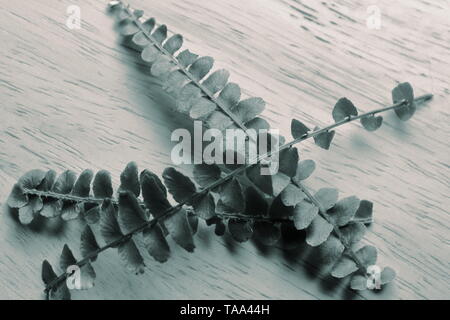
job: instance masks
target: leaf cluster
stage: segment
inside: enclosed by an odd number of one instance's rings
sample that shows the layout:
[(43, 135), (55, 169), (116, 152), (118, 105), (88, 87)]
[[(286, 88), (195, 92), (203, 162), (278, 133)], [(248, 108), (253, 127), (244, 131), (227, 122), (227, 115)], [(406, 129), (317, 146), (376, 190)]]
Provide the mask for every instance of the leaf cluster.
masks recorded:
[[(335, 188), (322, 188), (313, 194), (302, 184), (316, 169), (315, 161), (301, 159), (295, 144), (312, 137), (320, 148), (328, 150), (335, 136), (335, 127), (358, 119), (366, 130), (373, 131), (382, 126), (383, 118), (378, 113), (393, 110), (401, 120), (409, 120), (416, 110), (413, 89), (409, 83), (401, 83), (392, 92), (393, 106), (359, 115), (353, 103), (346, 98), (339, 99), (331, 112), (335, 123), (321, 129), (317, 127), (312, 130), (299, 120), (293, 119), (291, 125), (292, 142), (285, 143), (285, 137), (278, 137), (282, 147), (272, 149), (266, 154), (258, 154), (257, 164), (246, 163), (242, 165), (201, 164), (194, 167), (193, 175), (195, 182), (174, 168), (165, 169), (161, 179), (148, 169), (140, 172), (134, 162), (129, 163), (120, 176), (121, 183), (114, 194), (110, 173), (103, 169), (95, 174), (92, 170), (85, 170), (78, 176), (69, 169), (58, 176), (55, 171), (32, 170), (21, 177), (14, 186), (8, 200), (8, 206), (17, 209), (20, 223), (29, 224), (39, 215), (49, 218), (74, 219), (81, 216), (87, 224), (80, 238), (80, 259), (76, 259), (68, 245), (64, 246), (60, 259), (61, 276), (57, 276), (49, 262), (43, 261), (42, 276), (49, 298), (58, 299), (71, 298), (65, 279), (74, 276), (68, 270), (74, 265), (79, 267), (81, 279), (78, 289), (88, 289), (93, 286), (96, 275), (93, 264), (99, 254), (110, 248), (116, 248), (121, 259), (131, 272), (138, 274), (145, 271), (143, 249), (160, 264), (166, 262), (172, 254), (168, 236), (189, 253), (195, 250), (194, 238), (200, 218), (220, 236), (228, 232), (237, 243), (255, 239), (270, 247), (288, 241), (295, 247), (304, 242), (316, 248), (323, 264), (331, 267), (331, 275), (336, 278), (351, 277), (350, 285), (353, 290), (364, 290), (367, 286), (367, 267), (376, 263), (377, 255), (376, 247), (358, 245), (366, 230), (365, 224), (372, 222), (373, 203), (353, 196), (340, 199)], [(169, 37), (167, 27), (156, 23), (154, 18), (144, 20), (142, 10), (133, 11), (120, 1), (111, 1), (110, 6), (118, 17), (119, 29), (127, 44), (139, 51), (141, 60), (149, 66), (150, 73), (161, 80), (164, 89), (175, 97), (178, 112), (187, 113), (192, 119), (201, 120), (205, 126), (221, 130), (232, 128), (243, 130), (251, 129), (269, 129), (270, 125), (259, 116), (266, 105), (261, 98), (241, 99), (241, 88), (236, 84), (228, 82), (230, 74), (225, 70), (212, 71), (214, 60), (210, 57), (202, 57), (187, 50), (182, 50), (183, 36), (176, 34)], [(274, 175), (261, 175), (261, 168), (267, 164), (265, 157), (279, 153), (279, 171)], [(381, 272), (382, 285), (394, 280), (396, 273), (388, 267)], [(100, 245), (95, 234), (99, 234), (106, 244)], [(178, 204), (172, 205), (168, 199), (168, 192)]]

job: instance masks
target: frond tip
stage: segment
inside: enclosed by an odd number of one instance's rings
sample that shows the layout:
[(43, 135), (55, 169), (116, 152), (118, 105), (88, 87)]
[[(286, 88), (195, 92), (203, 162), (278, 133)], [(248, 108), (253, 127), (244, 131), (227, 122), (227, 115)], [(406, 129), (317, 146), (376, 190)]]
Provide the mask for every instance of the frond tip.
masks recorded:
[(173, 95), (176, 100), (177, 110), (182, 113), (188, 114), (192, 119), (202, 120), (206, 126), (217, 128), (217, 124), (221, 124), (221, 130), (234, 126), (243, 130), (248, 131), (248, 122), (264, 111), (265, 103), (261, 98), (252, 98), (240, 101), (240, 89), (236, 84), (228, 83), (230, 75), (228, 71), (224, 69), (213, 71), (214, 59), (208, 56), (199, 56), (187, 50), (181, 51), (183, 43), (183, 37), (178, 34), (168, 37), (167, 27), (163, 25), (157, 26), (154, 18), (143, 20), (127, 7), (120, 3), (113, 3), (119, 23), (120, 34), (125, 37), (125, 44), (140, 52), (140, 59), (150, 67), (150, 73), (161, 80), (165, 90)]

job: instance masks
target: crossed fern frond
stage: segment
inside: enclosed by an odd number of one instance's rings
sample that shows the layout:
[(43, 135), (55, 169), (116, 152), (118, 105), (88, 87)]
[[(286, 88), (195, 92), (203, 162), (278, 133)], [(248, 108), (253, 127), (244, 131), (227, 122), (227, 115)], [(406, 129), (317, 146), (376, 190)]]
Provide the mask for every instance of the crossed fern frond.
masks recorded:
[[(71, 298), (66, 282), (75, 274), (71, 266), (79, 266), (82, 282), (75, 289), (87, 289), (93, 286), (96, 275), (92, 263), (101, 252), (115, 247), (128, 269), (135, 273), (144, 272), (144, 260), (134, 238), (142, 236), (145, 248), (156, 261), (163, 263), (170, 257), (170, 247), (165, 236), (170, 235), (178, 245), (191, 252), (195, 249), (194, 238), (199, 218), (214, 226), (216, 235), (223, 235), (227, 230), (237, 242), (244, 242), (254, 237), (265, 245), (279, 245), (290, 233), (291, 244), (299, 245), (304, 241), (317, 249), (323, 264), (331, 267), (331, 276), (338, 278), (351, 276), (350, 287), (355, 290), (367, 289), (367, 267), (376, 263), (377, 250), (371, 246), (356, 247), (366, 231), (365, 224), (372, 222), (372, 203), (353, 196), (339, 200), (337, 189), (323, 188), (313, 194), (303, 183), (315, 170), (314, 160), (300, 160), (295, 145), (311, 137), (320, 148), (329, 149), (335, 133), (334, 128), (359, 119), (366, 130), (373, 131), (381, 127), (383, 119), (378, 114), (393, 109), (401, 120), (408, 120), (415, 112), (416, 104), (431, 99), (431, 94), (415, 98), (410, 83), (401, 83), (392, 91), (393, 105), (360, 115), (351, 101), (343, 97), (336, 104), (332, 113), (335, 123), (323, 128), (311, 129), (294, 118), (291, 125), (292, 140), (246, 161), (240, 165), (225, 166), (201, 164), (194, 167), (194, 181), (173, 168), (166, 169), (161, 178), (146, 169), (139, 174), (136, 163), (130, 162), (120, 176), (121, 183), (115, 195), (109, 172), (102, 170), (95, 174), (87, 169), (78, 176), (68, 169), (57, 177), (54, 171), (32, 170), (19, 179), (8, 198), (8, 206), (18, 209), (19, 220), (26, 225), (38, 214), (50, 218), (59, 216), (65, 220), (75, 219), (81, 215), (88, 224), (82, 234), (80, 250), (82, 258), (77, 260), (68, 246), (64, 247), (60, 260), (61, 274), (57, 275), (47, 261), (43, 262), (42, 276), (49, 299)], [(186, 50), (175, 56), (182, 46), (182, 36), (175, 35), (167, 39), (167, 27), (163, 25), (157, 27), (154, 19), (143, 20), (143, 11), (132, 9), (120, 1), (113, 1), (110, 5), (118, 17), (120, 32), (132, 47), (140, 51), (142, 61), (148, 64), (151, 74), (161, 80), (164, 89), (175, 97), (178, 112), (189, 114), (192, 119), (201, 120), (205, 126), (218, 129), (235, 128), (247, 133), (249, 129), (269, 129), (269, 123), (258, 116), (266, 105), (260, 97), (241, 100), (239, 86), (228, 82), (229, 73), (224, 70), (212, 72), (213, 58), (201, 57)], [(261, 175), (261, 162), (279, 153), (279, 172), (272, 176)], [(395, 272), (387, 266), (381, 273), (381, 284), (394, 280)], [(95, 233), (100, 233), (106, 243), (101, 247), (96, 240)], [(167, 189), (177, 203), (172, 207), (167, 198)]]
[[(102, 170), (97, 173), (92, 185), (95, 197), (74, 197), (69, 194), (42, 191), (42, 186), (49, 184), (48, 173), (40, 170), (32, 170), (19, 179), (8, 199), (8, 206), (24, 208), (36, 202), (35, 197), (39, 198), (45, 206), (56, 201), (61, 203), (59, 208), (76, 207), (82, 212), (88, 223), (81, 235), (80, 251), (82, 256), (82, 260), (77, 260), (68, 246), (64, 246), (60, 260), (61, 275), (57, 276), (48, 262), (44, 260), (42, 274), (49, 297), (57, 299), (70, 297), (66, 281), (74, 271), (70, 267), (76, 266), (80, 268), (81, 285), (75, 289), (88, 289), (92, 287), (96, 276), (92, 263), (100, 253), (110, 248), (117, 248), (119, 255), (129, 270), (137, 274), (144, 272), (144, 260), (133, 238), (138, 236), (142, 237), (145, 248), (156, 261), (163, 263), (170, 257), (170, 247), (164, 235), (170, 234), (177, 244), (192, 253), (195, 247), (193, 237), (196, 231), (199, 218), (216, 223), (216, 234), (224, 235), (226, 222), (231, 235), (236, 241), (243, 242), (249, 240), (253, 235), (266, 245), (274, 245), (280, 241), (282, 223), (286, 228), (293, 227), (293, 216), (283, 218), (279, 216), (280, 204), (275, 201), (270, 205), (251, 185), (244, 191), (240, 183), (235, 178), (228, 183), (222, 182), (220, 190), (210, 186), (199, 190), (189, 178), (172, 168), (166, 169), (163, 174), (163, 182), (154, 174), (145, 169), (139, 176), (136, 164), (132, 162), (123, 171), (117, 199), (111, 199), (113, 187), (108, 173)], [(371, 222), (372, 207), (362, 203), (345, 223), (336, 228), (353, 244), (361, 238), (365, 229), (362, 221)], [(73, 172), (67, 171), (62, 173), (53, 185), (61, 187), (73, 194), (77, 185), (84, 184), (89, 195), (90, 183), (85, 174), (81, 174), (76, 181), (65, 179), (63, 183), (60, 177), (75, 176)], [(213, 165), (196, 172), (196, 181), (203, 183), (208, 179), (216, 178), (213, 173), (218, 171), (218, 166)], [(244, 208), (241, 212), (217, 214), (214, 197), (218, 197), (226, 208)], [(92, 229), (96, 225), (105, 242), (103, 246), (99, 245)], [(91, 214), (98, 215), (90, 206), (98, 206), (99, 224), (93, 222), (98, 219), (86, 218)], [(167, 199), (167, 188), (178, 203), (172, 207)], [(354, 266), (349, 264), (336, 276), (341, 277), (344, 272), (353, 273)], [(338, 193), (335, 189), (322, 189), (318, 194)], [(341, 211), (341, 201), (332, 207)], [(63, 208), (54, 214), (63, 216)], [(329, 238), (326, 243), (334, 242), (335, 238)], [(303, 233), (299, 232), (297, 237), (304, 237)], [(329, 244), (321, 246), (325, 250)], [(142, 200), (136, 198), (141, 194)], [(325, 251), (320, 251), (326, 256)]]

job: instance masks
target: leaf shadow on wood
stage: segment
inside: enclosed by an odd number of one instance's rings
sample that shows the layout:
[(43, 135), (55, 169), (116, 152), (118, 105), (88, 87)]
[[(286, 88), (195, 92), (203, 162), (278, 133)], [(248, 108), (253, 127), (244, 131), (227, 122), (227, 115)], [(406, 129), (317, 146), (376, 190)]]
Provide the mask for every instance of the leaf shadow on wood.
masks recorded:
[(411, 125), (408, 124), (408, 122), (400, 120), (394, 113), (390, 113), (384, 116), (385, 119), (384, 122), (385, 125), (390, 127), (393, 130), (392, 134), (396, 140), (397, 138), (399, 143), (401, 142), (404, 143), (411, 141), (412, 137), (412, 133), (413, 129), (412, 130)]
[(48, 236), (57, 237), (63, 235), (66, 229), (66, 222), (58, 217), (51, 219), (46, 218), (38, 214), (36, 215), (34, 220), (28, 225), (24, 225), (19, 221), (18, 214), (18, 209), (10, 208), (8, 205), (4, 204), (2, 210), (5, 214), (3, 215), (5, 219), (9, 218), (13, 223), (10, 223), (15, 226), (16, 230), (10, 230), (13, 234), (20, 230), (24, 230), (28, 231), (30, 230), (35, 233), (41, 233)]
[(202, 221), (200, 221), (197, 232), (195, 235), (195, 240), (201, 243), (206, 247), (210, 247), (211, 245), (211, 239), (213, 236), (213, 227), (209, 227)]
[(232, 237), (228, 231), (222, 236), (226, 249), (233, 255), (236, 254), (237, 250), (237, 244), (238, 244)]
[[(176, 107), (174, 98), (167, 94), (163, 89), (159, 80), (158, 80), (150, 74), (150, 67), (145, 65), (140, 61), (138, 52), (125, 46), (122, 43), (122, 47), (128, 56), (133, 56), (133, 63), (132, 68), (126, 68), (127, 72), (125, 75), (127, 80), (138, 82), (135, 84), (143, 88), (146, 97), (150, 100), (154, 101), (158, 108), (148, 108), (146, 103), (142, 105), (147, 106), (143, 108), (141, 104), (136, 104), (134, 107), (138, 108), (138, 110), (150, 112), (149, 116), (154, 117), (154, 112), (158, 112), (161, 117), (165, 120), (164, 125), (168, 127), (170, 131), (181, 127), (188, 129), (193, 127), (192, 119), (177, 112), (174, 112)], [(131, 97), (132, 99), (136, 99), (135, 97)]]
[(311, 247), (305, 243), (301, 243), (297, 248), (290, 250), (282, 249), (282, 254), (285, 262), (289, 268), (298, 272), (312, 280), (319, 282), (319, 288), (325, 293), (338, 296), (344, 299), (353, 299), (357, 297), (358, 293), (349, 289), (349, 281), (348, 277), (343, 279), (338, 279), (331, 276), (331, 265), (325, 266), (319, 257), (317, 248)]
[[(275, 247), (270, 247), (263, 245), (256, 241), (253, 241), (259, 250), (263, 250), (262, 254), (267, 258), (275, 251), (279, 251), (280, 255), (275, 257), (282, 259), (285, 267), (306, 277), (313, 281), (319, 281), (319, 287), (324, 293), (339, 296), (344, 299), (354, 299), (360, 296), (358, 293), (349, 289), (349, 278), (339, 279), (335, 278), (330, 275), (331, 270), (330, 266), (324, 268), (322, 261), (318, 257), (317, 250), (319, 249), (311, 247), (304, 242), (299, 242), (295, 247), (292, 241), (284, 241), (280, 240)], [(298, 234), (296, 237), (292, 237), (291, 240), (296, 238), (299, 239)], [(285, 240), (290, 238), (285, 236)]]
[[(190, 133), (191, 157), (193, 160), (194, 155), (193, 151), (196, 146), (194, 139), (194, 121), (186, 115), (176, 112), (176, 102), (174, 98), (164, 91), (160, 84), (150, 73), (150, 68), (142, 63), (139, 57), (139, 52), (122, 45), (127, 55), (132, 55), (134, 62), (130, 68), (126, 68), (126, 75), (127, 81), (136, 83), (139, 87), (144, 89), (138, 91), (145, 92), (145, 96), (139, 95), (142, 97), (133, 96), (129, 98), (134, 102), (132, 108), (136, 108), (145, 117), (152, 121), (156, 118), (163, 126), (165, 135), (167, 131), (167, 143), (162, 144), (168, 148), (162, 151), (170, 154), (172, 148), (177, 142), (171, 142), (171, 134), (177, 129), (185, 129)], [(201, 140), (202, 146), (199, 150), (203, 150), (208, 143)]]
[(360, 153), (364, 153), (365, 155), (371, 152), (374, 152), (374, 150), (367, 139), (359, 133), (355, 132), (353, 132), (349, 134), (349, 142), (350, 140), (352, 150), (355, 150), (355, 153), (359, 152)]
[(274, 247), (271, 247), (263, 244), (254, 237), (250, 240), (257, 250), (260, 255), (266, 258), (273, 254), (273, 253), (275, 249)]

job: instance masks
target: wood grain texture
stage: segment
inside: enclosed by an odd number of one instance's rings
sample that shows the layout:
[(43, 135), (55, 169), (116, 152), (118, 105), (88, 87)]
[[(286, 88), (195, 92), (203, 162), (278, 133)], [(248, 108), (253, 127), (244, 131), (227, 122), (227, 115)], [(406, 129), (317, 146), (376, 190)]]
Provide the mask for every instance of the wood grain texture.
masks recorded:
[[(398, 273), (398, 279), (380, 292), (350, 293), (345, 283), (330, 280), (311, 263), (306, 249), (288, 253), (277, 249), (268, 251), (251, 243), (232, 245), (228, 238), (218, 238), (205, 226), (196, 237), (197, 250), (191, 255), (174, 246), (171, 259), (162, 266), (147, 256), (147, 271), (142, 277), (128, 274), (113, 249), (104, 253), (95, 264), (98, 276), (95, 289), (74, 294), (74, 299), (215, 299), (219, 298), (322, 299), (354, 298), (359, 299), (444, 299), (450, 296), (449, 142), (450, 26), (448, 1), (376, 1), (382, 15), (381, 30), (366, 28), (367, 8), (373, 1), (340, 0), (327, 2), (301, 0), (195, 0), (175, 1), (132, 0), (131, 4), (169, 26), (170, 31), (184, 34), (186, 47), (197, 53), (216, 57), (216, 68), (226, 68), (232, 73), (231, 80), (241, 85), (246, 95), (261, 96), (268, 102), (264, 117), (288, 137), (291, 118), (296, 117), (311, 126), (329, 124), (334, 101), (343, 96), (351, 99), (360, 110), (365, 111), (390, 103), (390, 91), (397, 82), (410, 81), (418, 94), (434, 93), (435, 99), (417, 112), (417, 116), (405, 124), (390, 116), (385, 117), (385, 126), (374, 134), (367, 133), (356, 123), (340, 129), (330, 151), (321, 151), (309, 141), (300, 146), (301, 157), (314, 159), (319, 167), (307, 184), (313, 188), (335, 186), (343, 197), (354, 194), (375, 203), (375, 222), (363, 241), (379, 248), (379, 265), (393, 267)], [(43, 299), (40, 266), (44, 258), (55, 264), (64, 243), (77, 245), (82, 224), (79, 220), (64, 224), (56, 220), (42, 221), (29, 227), (21, 226), (3, 204), (13, 183), (25, 171), (34, 168), (80, 171), (85, 168), (110, 170), (117, 186), (119, 174), (128, 161), (134, 160), (142, 167), (159, 173), (170, 164), (170, 131), (187, 123), (182, 119), (174, 118), (167, 100), (137, 63), (135, 57), (119, 43), (113, 19), (105, 14), (106, 0), (0, 1), (0, 98), (0, 203), (3, 209), (0, 218), (0, 299)], [(81, 30), (70, 31), (65, 25), (67, 7), (72, 4), (80, 5), (83, 23)]]

